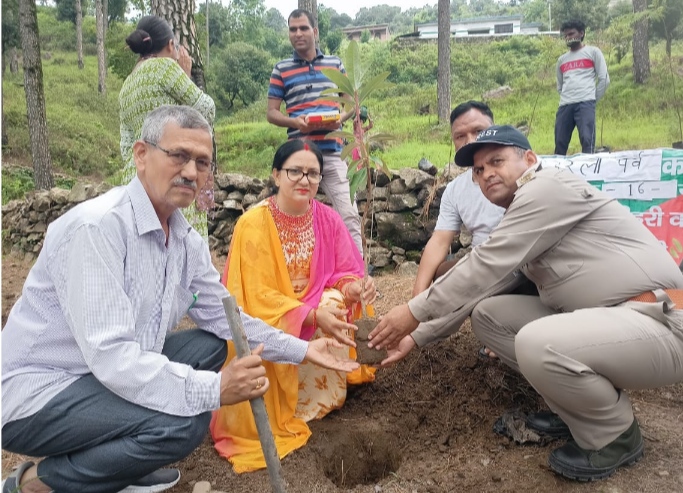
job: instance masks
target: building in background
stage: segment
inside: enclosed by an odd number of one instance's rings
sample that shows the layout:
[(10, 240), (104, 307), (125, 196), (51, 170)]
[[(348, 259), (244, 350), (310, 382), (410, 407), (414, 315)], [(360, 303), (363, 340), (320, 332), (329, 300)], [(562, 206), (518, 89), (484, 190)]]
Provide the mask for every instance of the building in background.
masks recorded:
[[(523, 35), (534, 35), (541, 34), (541, 23), (522, 23), (523, 16), (519, 15), (501, 16), (460, 19), (452, 21), (450, 31), (452, 37), (458, 38)], [(424, 39), (436, 39), (438, 36), (438, 24), (435, 22), (415, 25), (414, 32), (406, 36)]]
[(374, 39), (380, 41), (387, 41), (390, 39), (389, 24), (379, 24), (375, 25), (355, 26), (341, 29), (343, 34), (348, 40), (360, 41), (363, 32), (367, 30), (370, 35), (370, 39)]

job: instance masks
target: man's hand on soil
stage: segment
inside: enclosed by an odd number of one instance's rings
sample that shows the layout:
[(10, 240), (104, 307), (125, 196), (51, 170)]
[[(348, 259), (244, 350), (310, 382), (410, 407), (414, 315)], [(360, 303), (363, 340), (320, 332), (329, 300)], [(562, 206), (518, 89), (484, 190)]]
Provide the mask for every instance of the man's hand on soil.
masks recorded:
[(372, 340), (368, 344), (369, 347), (374, 347), (378, 349), (387, 348), (393, 348), (406, 336), (416, 329), (420, 322), (414, 317), (407, 304), (403, 304), (393, 308), (385, 315), (381, 317), (380, 321), (374, 330), (367, 337)]

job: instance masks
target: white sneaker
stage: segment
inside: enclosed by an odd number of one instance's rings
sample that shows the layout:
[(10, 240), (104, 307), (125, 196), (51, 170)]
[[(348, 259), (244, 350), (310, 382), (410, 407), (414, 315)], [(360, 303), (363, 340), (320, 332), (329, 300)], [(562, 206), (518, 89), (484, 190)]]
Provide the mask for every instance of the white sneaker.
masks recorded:
[(143, 477), (119, 492), (120, 493), (156, 493), (164, 491), (171, 488), (179, 482), (181, 475), (179, 469), (160, 469)]

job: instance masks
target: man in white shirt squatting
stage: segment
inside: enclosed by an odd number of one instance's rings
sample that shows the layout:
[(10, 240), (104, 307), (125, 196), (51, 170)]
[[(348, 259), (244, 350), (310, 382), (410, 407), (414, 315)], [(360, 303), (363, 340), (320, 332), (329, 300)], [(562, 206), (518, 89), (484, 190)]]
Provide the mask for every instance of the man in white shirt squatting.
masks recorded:
[[(49, 226), (41, 252), (2, 331), (2, 449), (21, 454), (45, 458), (36, 465), (26, 461), (2, 484), (2, 493), (16, 491), (20, 485), (22, 493), (64, 493), (157, 492), (171, 487), (181, 478), (178, 469), (159, 469), (185, 458), (204, 440), (213, 409), (262, 396), (270, 387), (260, 357), (282, 363), (299, 364), (304, 360), (347, 372), (359, 367), (356, 362), (337, 360), (328, 350), (339, 343), (326, 337), (309, 343), (288, 335), (242, 313), (241, 317), (253, 354), (233, 361), (223, 369), (230, 332), (221, 300), (229, 295), (211, 261), (209, 249), (198, 233), (190, 227), (179, 209), (191, 205), (212, 174), (212, 136), (209, 124), (194, 108), (164, 105), (148, 114), (133, 152), (138, 175), (128, 184), (77, 206)], [(186, 312), (200, 328), (170, 333)]]

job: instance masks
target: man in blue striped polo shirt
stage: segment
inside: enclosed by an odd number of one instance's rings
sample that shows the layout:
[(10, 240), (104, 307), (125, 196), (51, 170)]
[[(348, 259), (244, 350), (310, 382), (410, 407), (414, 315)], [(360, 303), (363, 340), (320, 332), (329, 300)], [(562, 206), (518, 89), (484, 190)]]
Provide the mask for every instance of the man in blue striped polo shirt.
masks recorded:
[[(347, 165), (340, 157), (342, 143), (340, 139), (329, 139), (325, 136), (330, 132), (340, 129), (342, 124), (350, 117), (351, 113), (341, 112), (339, 120), (323, 123), (313, 123), (309, 121), (309, 115), (321, 113), (340, 113), (339, 103), (318, 100), (323, 90), (338, 87), (322, 74), (321, 69), (336, 69), (345, 74), (343, 63), (338, 57), (324, 55), (316, 46), (318, 31), (314, 25), (312, 13), (302, 9), (295, 9), (288, 18), (289, 38), (294, 50), (292, 58), (279, 61), (274, 67), (269, 84), (267, 119), (269, 123), (287, 128), (288, 139), (307, 139), (316, 143), (323, 153), (323, 179), (320, 186), (331, 202), (333, 207), (341, 216), (358, 248), (362, 252), (360, 219), (355, 201), (351, 201), (349, 183), (347, 176)], [(285, 101), (286, 115), (281, 112), (281, 102)]]

